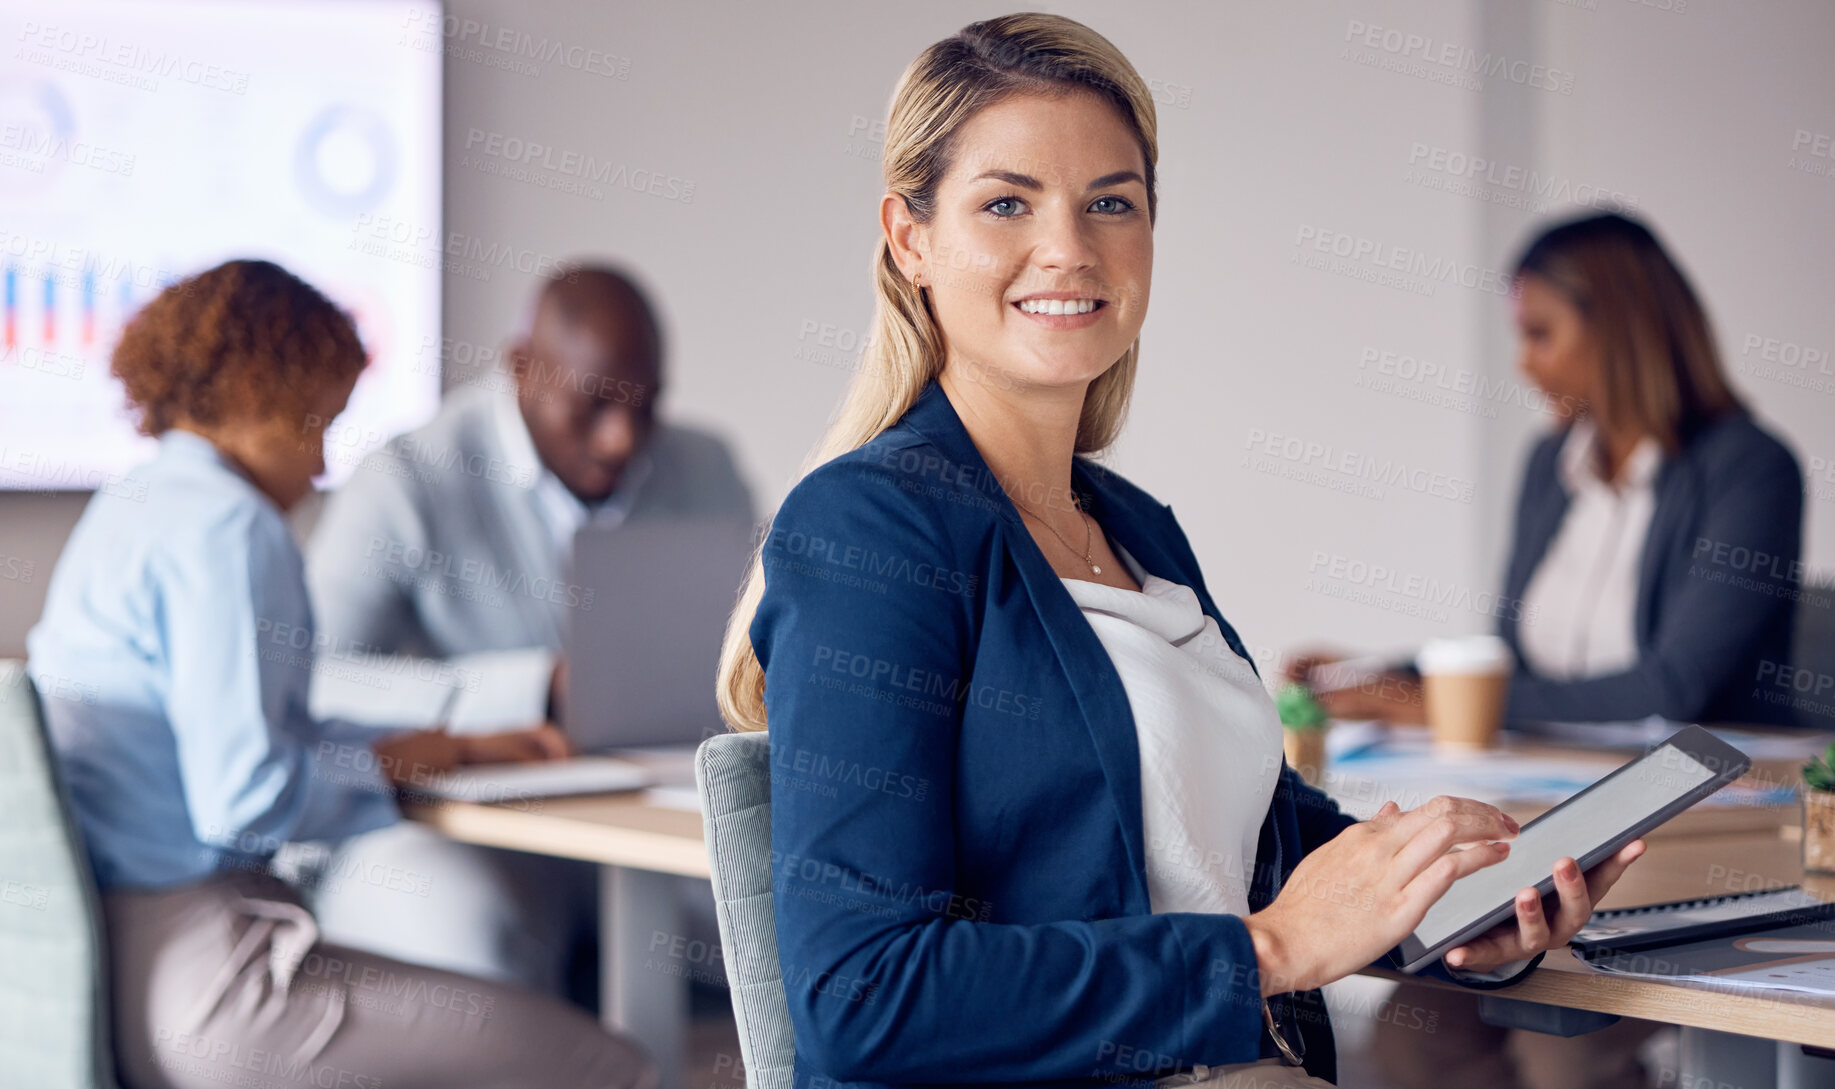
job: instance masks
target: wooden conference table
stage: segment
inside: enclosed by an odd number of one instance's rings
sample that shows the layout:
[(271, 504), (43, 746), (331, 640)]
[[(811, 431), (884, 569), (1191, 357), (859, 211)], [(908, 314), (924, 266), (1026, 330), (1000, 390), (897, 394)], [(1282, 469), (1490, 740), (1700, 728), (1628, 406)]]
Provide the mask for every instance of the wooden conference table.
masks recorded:
[[(715, 976), (719, 953), (685, 937), (675, 878), (709, 876), (700, 815), (677, 804), (658, 804), (646, 791), (493, 805), (444, 801), (413, 803), (406, 812), (457, 840), (597, 863), (603, 870), (601, 911), (602, 1001), (605, 1023), (630, 1034), (650, 1049), (662, 1070), (661, 1089), (680, 1089), (687, 1035), (689, 979)], [(1610, 893), (1603, 907), (1633, 906), (1798, 883), (1802, 878), (1796, 806), (1690, 810), (1648, 837), (1649, 852)], [(1551, 953), (1528, 979), (1496, 994), (1512, 999), (1637, 1018), (1794, 1044), (1835, 1047), (1835, 1001), (1728, 994), (1679, 983), (1612, 976), (1589, 969), (1567, 952)], [(1605, 771), (1627, 759), (1626, 754), (1529, 744), (1510, 746), (1528, 755), (1595, 759)], [(1796, 783), (1799, 778), (1793, 762), (1755, 762), (1754, 775), (1769, 783)], [(1835, 878), (1816, 878), (1805, 885), (1835, 900)], [(1503, 803), (1519, 820), (1534, 816), (1542, 806)]]
[(648, 791), (619, 794), (537, 799), (506, 805), (424, 800), (403, 805), (406, 814), (459, 841), (597, 863), (601, 867), (600, 936), (602, 1021), (641, 1042), (656, 1060), (661, 1077), (657, 1089), (682, 1089), (689, 1020), (689, 983), (694, 977), (719, 978), (719, 948), (689, 940), (682, 915), (678, 877), (708, 878), (710, 873), (699, 812), (653, 802)]

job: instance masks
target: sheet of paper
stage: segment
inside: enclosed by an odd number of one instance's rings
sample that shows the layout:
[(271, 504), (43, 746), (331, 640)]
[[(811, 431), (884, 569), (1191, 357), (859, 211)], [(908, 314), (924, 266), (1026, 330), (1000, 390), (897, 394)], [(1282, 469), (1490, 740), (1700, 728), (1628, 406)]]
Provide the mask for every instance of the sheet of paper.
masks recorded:
[(1826, 920), (1727, 938), (1710, 939), (1638, 952), (1615, 954), (1586, 961), (1594, 968), (1615, 974), (1670, 980), (1732, 990), (1772, 990), (1811, 993), (1835, 999), (1835, 939)]
[[(1363, 819), (1373, 815), (1385, 801), (1393, 799), (1404, 809), (1413, 808), (1440, 794), (1472, 798), (1492, 804), (1515, 803), (1553, 804), (1562, 801), (1609, 774), (1616, 767), (1596, 759), (1530, 756), (1503, 749), (1462, 752), (1437, 751), (1424, 727), (1389, 728), (1386, 733), (1373, 734), (1364, 723), (1352, 724), (1357, 733), (1341, 749), (1342, 755), (1330, 759), (1320, 786), (1348, 813)], [(1795, 806), (1797, 793), (1788, 785), (1733, 783), (1698, 803), (1696, 807), (1717, 808)], [(1664, 730), (1658, 740), (1675, 731)]]
[(653, 779), (648, 771), (630, 762), (602, 756), (584, 756), (555, 761), (472, 766), (431, 777), (426, 783), (414, 783), (409, 790), (451, 800), (485, 803), (512, 802), (547, 797), (626, 791), (646, 787)]
[(647, 803), (665, 808), (697, 812), (701, 812), (697, 790), (692, 786), (667, 785), (652, 787), (644, 791), (644, 799)]

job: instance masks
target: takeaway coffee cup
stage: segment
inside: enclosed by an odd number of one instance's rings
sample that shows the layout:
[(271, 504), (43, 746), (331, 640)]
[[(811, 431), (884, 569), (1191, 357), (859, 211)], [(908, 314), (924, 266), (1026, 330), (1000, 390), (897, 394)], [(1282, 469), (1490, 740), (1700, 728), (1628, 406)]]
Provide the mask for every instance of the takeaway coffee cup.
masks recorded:
[(1502, 726), (1514, 656), (1506, 643), (1494, 635), (1431, 639), (1418, 654), (1416, 664), (1422, 676), (1425, 717), (1437, 746), (1452, 749), (1474, 749), (1492, 746)]

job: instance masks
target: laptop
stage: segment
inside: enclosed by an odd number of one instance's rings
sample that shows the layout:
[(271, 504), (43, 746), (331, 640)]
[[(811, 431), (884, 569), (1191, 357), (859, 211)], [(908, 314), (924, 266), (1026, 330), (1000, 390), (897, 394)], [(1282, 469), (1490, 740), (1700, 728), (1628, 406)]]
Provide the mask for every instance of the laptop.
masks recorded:
[(568, 664), (561, 725), (579, 752), (592, 753), (650, 747), (691, 748), (706, 737), (724, 731), (714, 691), (720, 647), (752, 550), (754, 528), (749, 520), (707, 516), (642, 519), (616, 526), (585, 526), (575, 535), (571, 581), (579, 587), (582, 604), (569, 610), (565, 649)]
[(415, 787), (421, 793), (453, 800), (504, 805), (551, 797), (650, 789), (652, 802), (694, 810), (692, 755), (706, 736), (724, 731), (715, 696), (715, 679), (723, 634), (751, 553), (753, 527), (749, 521), (727, 518), (650, 518), (618, 526), (587, 526), (575, 534), (565, 649), (568, 665), (561, 725), (579, 755), (564, 761), (461, 767)]

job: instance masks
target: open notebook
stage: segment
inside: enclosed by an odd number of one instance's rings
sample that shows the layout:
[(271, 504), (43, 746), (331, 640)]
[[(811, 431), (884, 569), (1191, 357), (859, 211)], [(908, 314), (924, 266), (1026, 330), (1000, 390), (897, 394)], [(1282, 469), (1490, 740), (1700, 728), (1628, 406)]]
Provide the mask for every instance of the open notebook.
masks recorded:
[(1570, 942), (1576, 952), (1590, 959), (1613, 953), (1652, 949), (1796, 926), (1807, 923), (1835, 919), (1835, 902), (1826, 902), (1797, 886), (1777, 888), (1632, 908), (1598, 911)]

